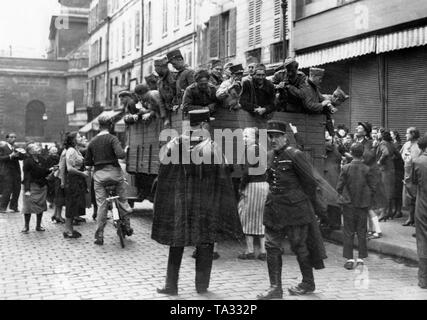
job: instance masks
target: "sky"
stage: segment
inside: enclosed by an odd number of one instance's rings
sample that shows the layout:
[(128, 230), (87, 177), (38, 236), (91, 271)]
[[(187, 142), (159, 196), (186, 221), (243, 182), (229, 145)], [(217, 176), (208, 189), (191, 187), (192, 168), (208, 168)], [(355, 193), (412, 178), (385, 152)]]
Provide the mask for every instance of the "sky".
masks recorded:
[(10, 50), (8, 46), (12, 45), (12, 52), (13, 56), (36, 58), (43, 58), (49, 43), (48, 39), (49, 33), (50, 20), (52, 15), (58, 14), (60, 10), (58, 0), (0, 0), (0, 55), (9, 55)]

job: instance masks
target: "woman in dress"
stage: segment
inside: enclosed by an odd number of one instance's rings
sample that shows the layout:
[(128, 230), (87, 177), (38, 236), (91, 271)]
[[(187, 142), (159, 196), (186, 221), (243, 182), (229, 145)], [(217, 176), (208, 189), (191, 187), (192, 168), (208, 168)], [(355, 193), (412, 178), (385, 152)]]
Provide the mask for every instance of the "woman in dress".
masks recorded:
[(42, 149), (41, 144), (33, 143), (28, 145), (27, 150), (28, 156), (24, 161), (23, 167), (24, 177), (23, 181), (24, 189), (23, 210), (25, 225), (21, 233), (28, 234), (29, 232), (29, 226), (32, 214), (36, 214), (36, 231), (43, 232), (46, 230), (41, 226), (42, 220), (43, 212), (47, 211), (47, 204), (46, 200), (47, 194), (47, 176), (55, 169), (48, 167), (46, 162), (41, 155)]
[(82, 237), (80, 233), (73, 230), (73, 219), (85, 215), (86, 207), (86, 200), (85, 196), (87, 189), (86, 179), (88, 175), (84, 167), (84, 158), (77, 148), (77, 146), (81, 138), (80, 134), (77, 132), (72, 132), (67, 134), (64, 146), (66, 150), (65, 153), (65, 194), (66, 218), (65, 231), (62, 235), (66, 238), (77, 238)]
[[(246, 128), (243, 132), (243, 138), (246, 145), (244, 173), (241, 181), (240, 190), (241, 197), (238, 207), (239, 214), (247, 246), (246, 251), (238, 256), (239, 259), (247, 260), (256, 258), (254, 250), (254, 237), (259, 237), (260, 245), (260, 252), (257, 258), (261, 260), (266, 260), (265, 237), (264, 239), (265, 228), (263, 224), (263, 218), (265, 203), (269, 189), (269, 184), (267, 183), (266, 168), (262, 162), (257, 163), (254, 159), (261, 159), (267, 155), (265, 150), (259, 142), (259, 132), (257, 128)], [(257, 172), (254, 174), (249, 170), (257, 168)]]
[(401, 153), (402, 147), (403, 147), (399, 133), (396, 131), (391, 131), (391, 136), (393, 140), (393, 144), (395, 149), (394, 159), (395, 173), (395, 178), (394, 195), (393, 199), (394, 209), (392, 218), (399, 218), (403, 217), (402, 210), (402, 194), (403, 190), (404, 168), (404, 162)]

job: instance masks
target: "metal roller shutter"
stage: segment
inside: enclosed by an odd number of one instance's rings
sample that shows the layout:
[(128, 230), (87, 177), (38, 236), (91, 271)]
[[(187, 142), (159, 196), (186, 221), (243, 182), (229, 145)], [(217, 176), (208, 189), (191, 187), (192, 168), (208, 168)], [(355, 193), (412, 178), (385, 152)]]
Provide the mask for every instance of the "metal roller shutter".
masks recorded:
[(416, 126), (422, 134), (427, 133), (427, 92), (426, 88), (427, 78), (427, 47), (403, 50), (387, 55), (388, 87), (388, 98), (387, 125), (390, 130), (397, 130), (403, 139), (407, 128), (412, 126)]
[(371, 56), (358, 59), (351, 64), (350, 71), (350, 89), (351, 123), (351, 132), (354, 132), (354, 129), (359, 121), (369, 121), (373, 126), (377, 126), (381, 125), (381, 106), (379, 76), (379, 69), (377, 60), (375, 56)]

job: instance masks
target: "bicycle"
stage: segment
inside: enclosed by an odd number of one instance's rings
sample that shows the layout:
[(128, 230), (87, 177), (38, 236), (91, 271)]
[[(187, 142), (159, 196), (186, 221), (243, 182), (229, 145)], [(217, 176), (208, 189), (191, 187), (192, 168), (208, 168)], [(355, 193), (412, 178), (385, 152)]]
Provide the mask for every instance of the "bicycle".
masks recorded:
[(121, 213), (122, 209), (118, 203), (118, 199), (120, 198), (117, 194), (116, 189), (119, 183), (111, 181), (104, 184), (104, 188), (106, 189), (108, 196), (106, 200), (108, 204), (108, 216), (112, 216), (113, 220), (113, 224), (117, 231), (117, 234), (120, 240), (121, 247), (125, 249), (125, 244), (124, 240), (128, 232), (126, 228), (126, 224), (123, 218)]

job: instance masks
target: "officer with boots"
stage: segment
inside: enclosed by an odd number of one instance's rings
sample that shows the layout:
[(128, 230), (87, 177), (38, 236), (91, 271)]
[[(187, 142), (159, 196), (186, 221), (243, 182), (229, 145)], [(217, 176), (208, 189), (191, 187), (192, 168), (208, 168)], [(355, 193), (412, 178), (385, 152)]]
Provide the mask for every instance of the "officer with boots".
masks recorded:
[(157, 290), (161, 294), (178, 295), (178, 280), (184, 247), (196, 247), (196, 274), (195, 283), (196, 291), (200, 294), (206, 293), (209, 287), (213, 257), (214, 243), (230, 237), (238, 238), (243, 236), (237, 209), (230, 173), (226, 166), (226, 162), (217, 145), (210, 139), (209, 126), (210, 119), (209, 110), (189, 110), (190, 130), (183, 129), (184, 134), (173, 139), (161, 149), (158, 182), (154, 203), (154, 213), (152, 231), (152, 239), (161, 244), (169, 246), (169, 254), (165, 287)]
[(278, 121), (269, 121), (267, 131), (270, 144), (272, 149), (268, 154), (268, 182), (270, 186), (270, 191), (267, 197), (264, 214), (265, 235), (266, 239), (267, 262), (270, 281), (270, 288), (264, 293), (257, 296), (261, 300), (279, 299), (283, 298), (282, 279), (282, 243), (286, 235), (290, 242), (292, 251), (296, 254), (302, 277), (302, 283), (288, 290), (291, 295), (302, 295), (314, 292), (315, 286), (313, 268), (324, 269), (323, 261), (326, 257), (325, 251), (318, 224), (309, 195), (315, 194), (317, 183), (313, 173), (313, 167), (306, 159), (302, 151), (290, 146), (286, 133), (286, 123)]

